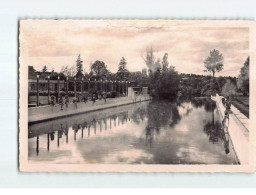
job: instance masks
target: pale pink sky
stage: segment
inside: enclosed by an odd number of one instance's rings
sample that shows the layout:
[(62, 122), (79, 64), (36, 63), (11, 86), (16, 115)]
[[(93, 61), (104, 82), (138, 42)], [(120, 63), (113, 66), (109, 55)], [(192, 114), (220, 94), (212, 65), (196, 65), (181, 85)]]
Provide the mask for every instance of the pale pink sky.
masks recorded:
[(104, 61), (108, 68), (112, 72), (116, 72), (121, 57), (125, 57), (127, 61), (127, 67), (129, 71), (140, 71), (147, 66), (141, 57), (145, 51), (146, 47), (153, 46), (157, 51), (156, 56), (162, 60), (164, 53), (169, 53), (168, 62), (172, 65), (181, 73), (205, 74), (203, 61), (209, 55), (209, 51), (213, 49), (217, 49), (224, 55), (224, 70), (216, 75), (238, 76), (241, 67), (249, 54), (249, 29), (245, 27), (213, 27), (206, 27), (197, 21), (184, 22), (174, 21), (146, 21), (132, 20), (128, 21), (116, 20), (110, 21), (94, 20), (24, 20), (20, 22), (20, 53), (27, 65), (32, 65), (37, 70), (41, 70), (45, 64), (50, 71), (53, 67), (55, 71), (59, 71), (62, 66), (71, 66), (75, 64), (78, 54), (80, 54), (83, 61), (84, 67), (88, 73), (90, 63), (99, 60)]

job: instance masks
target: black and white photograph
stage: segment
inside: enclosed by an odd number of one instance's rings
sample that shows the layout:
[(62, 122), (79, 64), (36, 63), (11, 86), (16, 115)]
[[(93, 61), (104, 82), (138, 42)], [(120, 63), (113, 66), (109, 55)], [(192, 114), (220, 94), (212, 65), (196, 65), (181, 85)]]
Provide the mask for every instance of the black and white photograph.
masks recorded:
[(255, 168), (254, 161), (255, 148), (252, 144), (256, 135), (251, 133), (250, 118), (250, 57), (252, 47), (251, 34), (255, 21), (197, 20), (123, 20), (21, 19), (19, 23), (19, 122), (20, 129), (19, 140), (19, 170), (30, 172), (223, 172), (253, 172)]

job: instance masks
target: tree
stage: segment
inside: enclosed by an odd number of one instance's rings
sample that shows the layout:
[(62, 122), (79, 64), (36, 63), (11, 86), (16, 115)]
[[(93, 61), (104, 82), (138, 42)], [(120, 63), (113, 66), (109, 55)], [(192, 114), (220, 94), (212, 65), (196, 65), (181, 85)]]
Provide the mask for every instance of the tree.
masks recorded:
[(214, 49), (215, 50), (210, 51), (210, 56), (207, 57), (204, 62), (204, 65), (206, 69), (206, 71), (211, 72), (214, 79), (214, 77), (216, 72), (221, 72), (219, 71), (223, 70), (223, 58), (222, 53), (221, 55), (219, 51)]
[(160, 71), (159, 70), (154, 72), (150, 75), (150, 81), (151, 95), (154, 97), (158, 98), (171, 99), (171, 98), (176, 96), (179, 90), (180, 78), (178, 74), (175, 70), (176, 69), (171, 69), (167, 71), (160, 73)]
[(157, 71), (161, 69), (161, 62), (160, 58), (158, 58), (154, 65), (152, 69), (153, 72)]
[(222, 92), (221, 94), (225, 96), (230, 96), (235, 94), (236, 92), (236, 83), (234, 83), (231, 79), (227, 79), (226, 82), (222, 88)]
[(62, 66), (60, 72), (61, 73), (62, 73), (66, 76), (70, 77), (74, 77), (76, 74), (76, 69), (75, 65), (74, 65), (70, 67), (69, 68), (66, 64), (66, 66)]
[(94, 79), (102, 79), (107, 77), (107, 75), (109, 72), (107, 69), (107, 67), (103, 61), (98, 61), (98, 60), (94, 62), (91, 66), (91, 73), (89, 73), (97, 78)]
[[(210, 55), (205, 59), (204, 64), (204, 65), (206, 69), (205, 71), (207, 71), (212, 73), (212, 84), (213, 86), (214, 77), (216, 72), (220, 72), (223, 68), (223, 59), (224, 61), (222, 54), (217, 50), (214, 49), (210, 51)], [(213, 87), (212, 85), (211, 88)]]
[(81, 58), (79, 53), (77, 60), (76, 61), (76, 77), (80, 77), (83, 76), (83, 60), (82, 62)]
[(123, 57), (122, 57), (119, 63), (118, 67), (117, 76), (118, 80), (123, 80), (127, 79), (128, 75), (128, 71), (126, 67), (127, 63), (125, 58)]
[(168, 69), (169, 62), (168, 61), (168, 53), (165, 53), (163, 57), (162, 64), (162, 68), (163, 72), (166, 72)]
[(238, 89), (245, 95), (249, 95), (249, 65), (250, 61), (249, 56), (248, 56), (243, 66), (240, 70), (240, 74), (238, 78), (238, 83), (237, 81)]
[(47, 72), (47, 66), (45, 65), (42, 70), (42, 72)]
[(155, 63), (155, 51), (152, 46), (151, 47), (147, 47), (146, 50), (146, 56), (144, 57), (142, 57), (146, 64), (150, 72), (153, 72), (153, 70)]

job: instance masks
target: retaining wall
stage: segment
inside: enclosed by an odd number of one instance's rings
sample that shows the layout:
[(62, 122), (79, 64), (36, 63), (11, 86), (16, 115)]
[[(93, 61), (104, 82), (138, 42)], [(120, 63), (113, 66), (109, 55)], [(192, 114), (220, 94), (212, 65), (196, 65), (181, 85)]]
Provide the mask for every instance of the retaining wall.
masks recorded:
[[(241, 164), (249, 164), (249, 134), (246, 133), (246, 131), (248, 131), (242, 124), (235, 115), (231, 113), (229, 116), (229, 120), (227, 120), (227, 123), (226, 123), (228, 131), (234, 147), (236, 153), (239, 160)], [(223, 104), (222, 103), (222, 99), (223, 97), (217, 94), (216, 97), (211, 98), (216, 101), (216, 103), (220, 116), (220, 117), (222, 121), (225, 115), (225, 108)], [(231, 110), (234, 110), (233, 106), (231, 106)]]
[(106, 102), (103, 100), (98, 100), (93, 104), (92, 100), (87, 102), (88, 103), (80, 102), (76, 104), (70, 103), (67, 108), (65, 104), (63, 107), (63, 110), (61, 110), (61, 106), (57, 104), (53, 106), (49, 105), (45, 106), (35, 107), (28, 108), (28, 123), (32, 123), (49, 120), (66, 116), (69, 116), (81, 113), (95, 111), (113, 107), (117, 107), (117, 106), (129, 104), (137, 102), (150, 100), (150, 96), (148, 95), (139, 95), (135, 99), (130, 97), (110, 98), (107, 99)]

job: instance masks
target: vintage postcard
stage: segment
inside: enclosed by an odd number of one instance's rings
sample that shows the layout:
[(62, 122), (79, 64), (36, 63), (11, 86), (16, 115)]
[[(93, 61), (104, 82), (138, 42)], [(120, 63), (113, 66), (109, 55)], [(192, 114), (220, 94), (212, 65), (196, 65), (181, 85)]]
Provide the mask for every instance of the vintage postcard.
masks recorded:
[(255, 167), (256, 87), (255, 71), (256, 55), (256, 21), (239, 20), (70, 20), (21, 19), (19, 23), (19, 170), (27, 172), (255, 172)]

